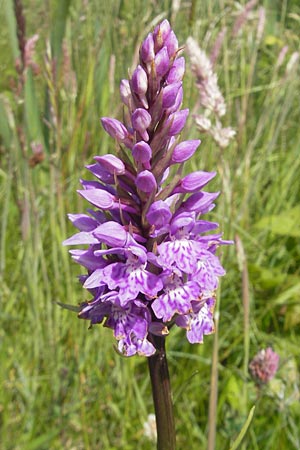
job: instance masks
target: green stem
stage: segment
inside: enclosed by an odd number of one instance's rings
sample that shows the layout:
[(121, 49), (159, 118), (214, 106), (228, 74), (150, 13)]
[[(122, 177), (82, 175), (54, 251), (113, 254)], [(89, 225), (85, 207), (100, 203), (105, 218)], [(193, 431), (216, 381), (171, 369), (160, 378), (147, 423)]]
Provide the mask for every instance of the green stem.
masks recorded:
[(175, 450), (176, 441), (171, 390), (168, 366), (165, 348), (165, 338), (151, 335), (152, 342), (157, 350), (155, 354), (148, 358), (148, 362), (152, 388), (152, 392), (155, 410), (157, 433), (157, 450)]

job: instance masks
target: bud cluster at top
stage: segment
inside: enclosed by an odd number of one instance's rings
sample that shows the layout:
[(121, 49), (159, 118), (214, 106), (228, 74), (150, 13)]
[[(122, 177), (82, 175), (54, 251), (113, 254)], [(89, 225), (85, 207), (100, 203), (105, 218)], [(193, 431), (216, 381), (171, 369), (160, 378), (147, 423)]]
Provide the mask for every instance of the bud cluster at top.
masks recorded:
[(92, 301), (84, 301), (79, 308), (79, 317), (90, 320), (91, 324), (101, 323), (113, 329), (119, 351), (128, 356), (139, 354), (149, 356), (155, 352), (152, 335), (167, 336), (170, 326), (175, 324), (186, 329), (188, 340), (193, 343), (203, 342), (203, 335), (213, 332), (213, 310), (218, 279), (225, 273), (215, 253), (218, 245), (226, 242), (221, 240), (221, 234), (206, 234), (217, 228), (218, 224), (203, 220), (202, 215), (212, 209), (218, 193), (209, 193), (201, 189), (215, 176), (214, 172), (198, 171), (182, 176), (183, 163), (193, 155), (200, 143), (199, 139), (179, 142), (179, 135), (184, 127), (188, 114), (188, 109), (181, 109), (183, 95), (182, 80), (185, 69), (185, 62), (178, 47), (178, 41), (168, 21), (164, 20), (145, 39), (140, 48), (140, 60), (130, 79), (122, 80), (120, 86), (121, 99), (124, 106), (124, 118), (122, 122), (105, 116), (101, 121), (104, 129), (117, 143), (117, 155), (111, 154), (95, 157), (95, 162), (86, 168), (95, 176), (96, 181), (81, 180), (82, 188), (78, 193), (95, 207), (86, 214), (69, 214), (70, 220), (80, 231), (65, 241), (66, 245), (86, 244), (87, 248), (71, 250), (72, 258), (87, 269), (87, 274), (81, 276), (80, 281), (93, 297)]

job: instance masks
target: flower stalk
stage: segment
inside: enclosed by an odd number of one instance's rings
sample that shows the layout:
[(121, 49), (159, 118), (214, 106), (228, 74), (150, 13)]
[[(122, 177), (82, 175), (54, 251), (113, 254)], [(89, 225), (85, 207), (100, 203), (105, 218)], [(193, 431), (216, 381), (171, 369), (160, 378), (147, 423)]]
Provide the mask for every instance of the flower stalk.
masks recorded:
[(174, 421), (173, 406), (167, 358), (165, 347), (165, 339), (166, 338), (152, 335), (150, 339), (153, 343), (156, 349), (156, 353), (148, 358), (148, 364), (151, 381), (153, 399), (154, 403), (157, 428), (157, 450), (174, 450), (176, 443), (176, 437)]

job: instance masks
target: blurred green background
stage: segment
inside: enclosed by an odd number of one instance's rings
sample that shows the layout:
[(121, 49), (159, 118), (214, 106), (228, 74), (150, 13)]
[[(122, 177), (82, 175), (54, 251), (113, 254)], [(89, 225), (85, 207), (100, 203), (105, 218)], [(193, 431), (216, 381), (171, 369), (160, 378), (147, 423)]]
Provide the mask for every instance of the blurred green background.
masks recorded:
[[(146, 358), (122, 358), (114, 352), (112, 331), (96, 326), (89, 330), (87, 322), (78, 320), (75, 315), (58, 307), (56, 301), (77, 305), (86, 296), (76, 278), (80, 270), (60, 243), (74, 232), (66, 217), (67, 212), (83, 212), (88, 205), (76, 193), (80, 178), (88, 176), (84, 167), (94, 156), (114, 150), (114, 142), (104, 132), (98, 119), (102, 116), (122, 117), (118, 88), (120, 82), (137, 63), (139, 46), (146, 34), (165, 17), (169, 19), (181, 45), (192, 35), (209, 56), (222, 29), (227, 28), (215, 68), (227, 105), (224, 125), (233, 127), (237, 133), (227, 149), (221, 150), (209, 136), (198, 132), (191, 114), (183, 138), (201, 138), (203, 143), (187, 169), (218, 170), (218, 175), (209, 188), (223, 191), (210, 218), (220, 223), (226, 239), (236, 239), (237, 245), (222, 249), (222, 262), (227, 271), (220, 288), (218, 334), (207, 336), (203, 345), (189, 345), (182, 330), (172, 330), (167, 340), (171, 379), (174, 395), (178, 448), (196, 450), (208, 447), (208, 426), (216, 430), (216, 450), (228, 449), (242, 427), (252, 406), (256, 404), (255, 414), (241, 449), (300, 449), (299, 359), (300, 295), (300, 180), (300, 115), (299, 46), (300, 6), (298, 0), (252, 1), (246, 16), (245, 3), (229, 0), (153, 1), (41, 0), (2, 0), (0, 15), (0, 282), (0, 448), (4, 450), (39, 450), (152, 449), (156, 445), (144, 435), (143, 424), (153, 409)], [(270, 346), (281, 356), (277, 376), (263, 388), (256, 387), (248, 372), (248, 361), (261, 349)], [(184, 106), (196, 113), (198, 95), (187, 55)], [(218, 405), (209, 422), (208, 416), (210, 393), (216, 391), (211, 379), (213, 349), (216, 354), (214, 372), (218, 369)], [(238, 32), (232, 32), (237, 20), (244, 17)]]

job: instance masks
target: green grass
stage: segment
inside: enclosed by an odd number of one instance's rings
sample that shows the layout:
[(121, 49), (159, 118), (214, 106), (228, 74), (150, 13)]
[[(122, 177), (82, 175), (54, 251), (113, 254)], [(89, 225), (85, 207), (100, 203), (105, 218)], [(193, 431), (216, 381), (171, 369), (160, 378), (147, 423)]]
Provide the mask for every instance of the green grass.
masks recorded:
[[(262, 39), (257, 41), (258, 6), (254, 9), (238, 35), (233, 38), (230, 32), (240, 7), (233, 1), (186, 1), (175, 14), (171, 1), (118, 1), (106, 2), (70, 0), (48, 2), (23, 0), (27, 38), (38, 32), (39, 37), (34, 58), (41, 70), (36, 75), (29, 69), (23, 85), (18, 89), (19, 78), (13, 62), (19, 53), (12, 0), (1, 1), (0, 66), (2, 75), (0, 83), (0, 303), (0, 404), (1, 450), (150, 449), (155, 446), (143, 436), (143, 423), (153, 408), (146, 360), (142, 358), (120, 358), (114, 350), (112, 332), (99, 326), (88, 331), (88, 324), (56, 306), (56, 301), (75, 305), (84, 299), (84, 293), (76, 278), (80, 270), (60, 243), (74, 232), (66, 217), (67, 212), (82, 212), (87, 205), (76, 193), (79, 178), (87, 176), (83, 165), (91, 162), (93, 155), (113, 151), (113, 143), (100, 126), (100, 116), (121, 117), (118, 88), (120, 81), (136, 63), (138, 45), (149, 30), (164, 17), (170, 18), (181, 45), (190, 34), (209, 52), (219, 31), (226, 25), (227, 33), (216, 66), (220, 85), (228, 106), (225, 122), (237, 130), (236, 140), (222, 153), (210, 138), (203, 135), (201, 146), (189, 169), (218, 170), (218, 177), (211, 187), (222, 190), (212, 217), (219, 222), (226, 238), (233, 239), (238, 235), (244, 251), (243, 265), (236, 245), (223, 249), (222, 259), (227, 272), (220, 289), (218, 342), (210, 335), (202, 346), (192, 346), (186, 341), (183, 331), (173, 329), (167, 342), (174, 399), (179, 450), (207, 448), (208, 418), (213, 347), (218, 348), (218, 402), (215, 415), (217, 450), (229, 449), (245, 423), (252, 406), (256, 404), (254, 416), (242, 445), (246, 449), (283, 450), (300, 448), (299, 418), (300, 247), (299, 243), (300, 199), (299, 62), (287, 75), (286, 68), (292, 53), (299, 50), (300, 9), (297, 1), (265, 1), (266, 22)], [(275, 379), (260, 392), (256, 389), (247, 372), (248, 361), (259, 349), (271, 345), (280, 355), (280, 369)], [(187, 56), (184, 105), (192, 110), (198, 98)], [(29, 166), (32, 142), (42, 144), (45, 160), (34, 167)], [(184, 137), (198, 138), (199, 134), (190, 118)], [(281, 68), (276, 67), (277, 56), (285, 45), (289, 47)], [(249, 303), (249, 318), (245, 311), (243, 300)], [(115, 72), (111, 71), (113, 54), (115, 58)]]

